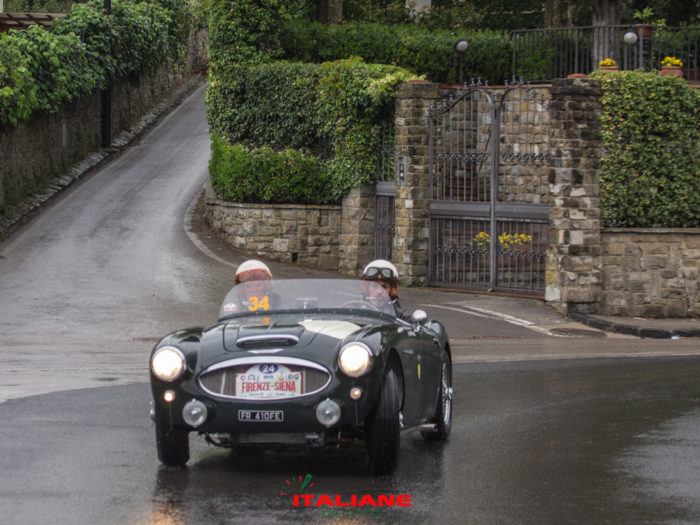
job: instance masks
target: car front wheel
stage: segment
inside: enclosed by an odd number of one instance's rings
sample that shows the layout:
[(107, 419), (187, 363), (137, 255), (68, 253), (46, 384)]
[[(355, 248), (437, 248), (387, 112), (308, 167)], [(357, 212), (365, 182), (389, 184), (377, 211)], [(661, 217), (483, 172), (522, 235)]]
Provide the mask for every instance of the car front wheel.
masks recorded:
[(184, 466), (189, 459), (189, 434), (187, 431), (173, 427), (167, 423), (163, 422), (160, 418), (156, 418), (155, 424), (156, 442), (158, 455), (158, 459), (164, 464), (168, 466)]
[(399, 382), (396, 371), (390, 364), (385, 371), (377, 403), (368, 419), (367, 434), (366, 441), (369, 460), (369, 469), (372, 474), (378, 475), (391, 473), (395, 468), (398, 462), (400, 439), (400, 401)]

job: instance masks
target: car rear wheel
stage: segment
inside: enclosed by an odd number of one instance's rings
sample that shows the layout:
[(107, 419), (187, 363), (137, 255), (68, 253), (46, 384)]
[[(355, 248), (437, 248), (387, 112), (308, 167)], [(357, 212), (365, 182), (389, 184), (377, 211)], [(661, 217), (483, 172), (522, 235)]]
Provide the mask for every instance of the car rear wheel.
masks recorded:
[(189, 435), (188, 431), (173, 427), (156, 417), (155, 427), (157, 451), (159, 460), (164, 464), (168, 466), (182, 466), (186, 464), (189, 459)]
[(396, 370), (389, 364), (385, 372), (377, 403), (368, 419), (367, 435), (366, 439), (369, 461), (369, 469), (372, 474), (389, 474), (394, 470), (398, 462), (400, 439), (400, 401), (399, 382)]
[(421, 430), (421, 434), (425, 439), (434, 440), (446, 440), (451, 432), (452, 424), (452, 376), (451, 361), (448, 353), (445, 351), (442, 356), (442, 367), (440, 389), (435, 417), (435, 428), (428, 430)]

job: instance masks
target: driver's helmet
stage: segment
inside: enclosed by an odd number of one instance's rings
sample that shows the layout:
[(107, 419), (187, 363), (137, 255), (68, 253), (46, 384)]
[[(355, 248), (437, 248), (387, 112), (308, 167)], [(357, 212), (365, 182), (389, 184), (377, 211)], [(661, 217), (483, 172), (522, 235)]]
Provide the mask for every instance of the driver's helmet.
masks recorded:
[(272, 274), (268, 266), (264, 263), (258, 260), (250, 259), (238, 266), (235, 276), (235, 284), (238, 285), (246, 283), (246, 293), (250, 293), (255, 292), (255, 294), (263, 295), (268, 293), (272, 288)]
[[(365, 281), (373, 281), (381, 285), (386, 291), (392, 300), (398, 299), (398, 292), (399, 276), (398, 271), (392, 263), (386, 260), (378, 259), (367, 264), (363, 271), (362, 278)], [(363, 293), (367, 292), (367, 296), (371, 294), (371, 288), (368, 287), (366, 291), (363, 287)]]

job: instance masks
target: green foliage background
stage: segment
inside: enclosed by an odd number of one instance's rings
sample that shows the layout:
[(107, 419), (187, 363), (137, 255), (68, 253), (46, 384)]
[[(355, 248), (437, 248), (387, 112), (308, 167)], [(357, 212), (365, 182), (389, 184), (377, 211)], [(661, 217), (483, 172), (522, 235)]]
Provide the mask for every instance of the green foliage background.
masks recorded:
[[(281, 38), (284, 22), (290, 19), (287, 3), (274, 0), (211, 0), (209, 6), (209, 83), (207, 93), (207, 115), (212, 132), (218, 137), (213, 145), (218, 155), (209, 168), (214, 188), (232, 188), (238, 185), (247, 189), (239, 194), (250, 202), (306, 202), (304, 189), (301, 196), (290, 189), (278, 192), (278, 188), (291, 188), (285, 179), (294, 175), (279, 171), (276, 177), (265, 177), (267, 186), (260, 186), (257, 162), (262, 158), (266, 167), (288, 165), (294, 149), (301, 157), (295, 157), (295, 166), (306, 166), (307, 186), (315, 189), (307, 195), (316, 203), (339, 202), (351, 188), (374, 180), (380, 163), (383, 128), (393, 120), (393, 85), (417, 77), (405, 69), (392, 65), (369, 64), (359, 58), (333, 61), (320, 64), (279, 61), (283, 53)], [(275, 151), (282, 157), (276, 164), (270, 160)], [(243, 162), (240, 157), (246, 154), (251, 156), (250, 162)]]
[[(238, 67), (234, 83), (221, 81), (211, 73), (207, 99), (208, 119), (222, 158), (237, 159), (246, 152), (269, 160), (272, 151), (280, 151), (280, 167), (290, 158), (290, 150), (296, 150), (301, 156), (315, 158), (315, 169), (306, 173), (319, 179), (308, 181), (305, 185), (315, 188), (312, 202), (321, 204), (338, 202), (353, 187), (373, 181), (381, 160), (381, 148), (387, 124), (391, 124), (393, 112), (393, 85), (415, 77), (410, 72), (394, 66), (367, 64), (357, 58), (320, 64), (292, 63), (281, 61)], [(250, 191), (243, 192), (247, 202), (276, 202), (299, 203), (299, 194), (292, 190), (281, 192), (274, 188), (263, 188), (256, 182), (259, 176), (254, 163), (213, 161), (209, 170), (215, 187), (234, 187), (234, 181), (247, 188), (257, 188), (260, 193), (257, 197)], [(270, 186), (288, 187), (286, 172), (278, 171), (278, 181), (271, 177), (265, 179)], [(300, 188), (302, 201), (307, 203), (305, 189)], [(235, 148), (235, 152), (223, 155), (225, 148)], [(233, 145), (246, 146), (246, 150)]]
[(596, 72), (592, 76), (600, 79), (604, 93), (601, 100), (603, 107), (602, 125), (604, 143), (607, 153), (602, 160), (600, 177), (601, 193), (601, 216), (604, 227), (700, 227), (700, 93), (689, 86), (683, 79), (659, 76), (655, 74), (626, 71), (617, 73), (609, 72)]
[(85, 4), (76, 4), (66, 17), (56, 21), (50, 31), (35, 25), (24, 31), (11, 31), (0, 36), (0, 125), (15, 125), (20, 121), (28, 119), (34, 111), (55, 113), (61, 105), (105, 86), (108, 78), (125, 75), (171, 62), (178, 62), (184, 55), (185, 46), (191, 27), (186, 4), (180, 0), (165, 0), (135, 3), (114, 1), (111, 15), (106, 15), (99, 0), (92, 0)]
[(452, 47), (459, 38), (467, 38), (469, 47), (462, 60), (463, 79), (477, 78), (494, 83), (501, 83), (511, 77), (512, 48), (507, 33), (502, 31), (474, 30), (432, 29), (423, 25), (407, 24), (390, 26), (383, 23), (351, 22), (335, 25), (327, 25), (298, 19), (287, 21), (280, 33), (280, 41), (285, 58), (308, 62), (322, 62), (361, 56), (365, 62), (398, 65), (436, 82), (454, 83), (458, 77), (459, 63)]

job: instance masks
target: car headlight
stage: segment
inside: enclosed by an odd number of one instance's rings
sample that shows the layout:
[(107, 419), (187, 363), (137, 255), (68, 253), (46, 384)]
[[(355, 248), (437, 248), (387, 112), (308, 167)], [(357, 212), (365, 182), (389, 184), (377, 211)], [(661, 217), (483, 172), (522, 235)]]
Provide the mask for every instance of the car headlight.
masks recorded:
[(154, 375), (160, 380), (169, 382), (177, 379), (185, 372), (185, 358), (183, 353), (178, 348), (167, 346), (157, 350), (153, 355), (151, 359), (151, 369)]
[(354, 342), (348, 344), (342, 348), (339, 354), (339, 368), (347, 375), (353, 377), (358, 377), (369, 371), (372, 361), (370, 349), (365, 344)]

